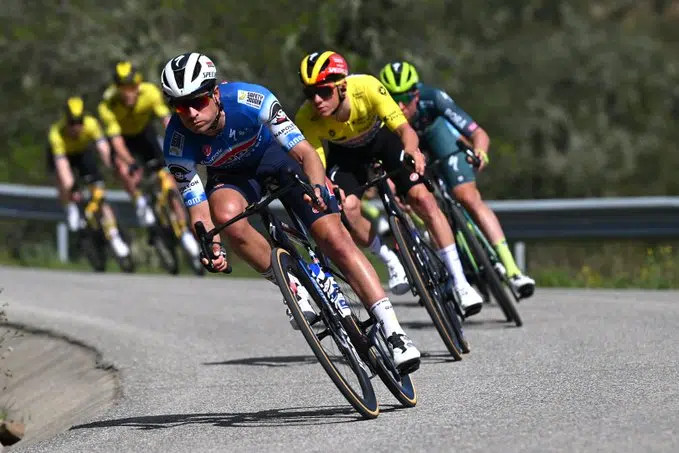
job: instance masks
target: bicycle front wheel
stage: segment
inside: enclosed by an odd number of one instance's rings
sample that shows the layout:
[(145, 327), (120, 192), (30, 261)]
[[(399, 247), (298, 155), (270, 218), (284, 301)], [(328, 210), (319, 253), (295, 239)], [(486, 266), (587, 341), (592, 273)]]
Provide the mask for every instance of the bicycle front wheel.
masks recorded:
[[(372, 419), (379, 415), (378, 403), (368, 373), (348, 335), (339, 322), (320, 308), (319, 300), (323, 297), (318, 294), (315, 286), (296, 260), (285, 249), (275, 248), (272, 252), (272, 266), (277, 283), (292, 314), (302, 334), (326, 372), (348, 402), (365, 418)], [(316, 319), (309, 323), (299, 307), (295, 294), (296, 289), (290, 281), (290, 275), (294, 275), (318, 304)]]
[[(366, 319), (370, 317), (362, 302), (342, 273), (331, 267), (325, 270), (332, 273), (352, 311), (353, 316), (345, 319), (345, 325), (349, 325), (349, 330), (356, 335), (367, 335), (373, 346), (369, 346), (366, 359), (391, 393), (404, 407), (414, 407), (417, 403), (417, 393), (410, 374), (401, 375), (394, 363), (383, 335), (375, 323), (370, 326), (367, 334), (362, 333), (365, 329), (359, 327), (357, 320)], [(364, 326), (364, 321), (359, 323)]]
[(470, 250), (482, 276), (489, 288), (491, 293), (503, 312), (507, 321), (509, 322), (513, 321), (518, 328), (522, 325), (522, 320), (504, 285), (497, 272), (491, 263), (487, 252), (481, 245), (477, 237), (468, 225), (465, 217), (456, 206), (451, 206), (449, 211), (453, 221), (462, 234)]
[(414, 255), (416, 245), (409, 230), (398, 217), (389, 216), (389, 222), (394, 238), (398, 246), (398, 251), (403, 265), (408, 275), (410, 282), (415, 288), (422, 302), (430, 316), (445, 346), (455, 360), (462, 360), (462, 352), (455, 342), (456, 336), (453, 327), (447, 319), (446, 315), (437, 295), (432, 294), (431, 287), (439, 283), (432, 282), (422, 264)]

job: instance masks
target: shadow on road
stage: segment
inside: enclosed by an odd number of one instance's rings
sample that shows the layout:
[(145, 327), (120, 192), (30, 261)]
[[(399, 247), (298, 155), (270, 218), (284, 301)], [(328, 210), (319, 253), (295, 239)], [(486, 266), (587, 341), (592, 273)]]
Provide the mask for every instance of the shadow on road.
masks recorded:
[[(316, 425), (347, 423), (364, 420), (354, 409), (348, 406), (320, 406), (315, 408), (307, 407), (298, 407), (237, 413), (172, 414), (134, 417), (106, 420), (73, 426), (70, 430), (116, 427), (129, 427), (140, 430), (151, 430), (173, 428), (185, 425), (198, 425), (203, 424), (221, 427), (270, 427)], [(401, 407), (395, 406), (381, 407), (381, 412), (391, 412)]]
[[(249, 357), (222, 361), (210, 362), (205, 362), (202, 364), (208, 366), (223, 365), (239, 365), (269, 367), (283, 367), (303, 365), (314, 365), (318, 363), (316, 357), (312, 355), (299, 355), (295, 356), (281, 356), (259, 357)], [(445, 363), (454, 361), (448, 352), (443, 351), (438, 352), (422, 352), (422, 362), (427, 363)]]
[(297, 365), (314, 364), (319, 363), (314, 355), (297, 355), (295, 356), (282, 356), (260, 357), (252, 357), (214, 362), (206, 362), (202, 365), (245, 365), (252, 366), (275, 367), (283, 367)]

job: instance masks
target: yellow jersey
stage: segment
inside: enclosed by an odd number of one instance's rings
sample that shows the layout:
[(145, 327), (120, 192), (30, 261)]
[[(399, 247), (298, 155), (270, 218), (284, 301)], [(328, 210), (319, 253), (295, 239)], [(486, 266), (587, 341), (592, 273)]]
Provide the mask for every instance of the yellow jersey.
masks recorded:
[(106, 135), (112, 137), (119, 135), (137, 135), (144, 130), (152, 119), (153, 114), (160, 118), (171, 115), (169, 108), (165, 105), (161, 91), (153, 84), (146, 82), (141, 82), (139, 88), (139, 95), (137, 101), (133, 107), (129, 108), (120, 101), (116, 85), (110, 86), (105, 92), (98, 108), (99, 116), (104, 124)]
[(48, 133), (48, 139), (51, 151), (54, 156), (76, 155), (85, 151), (92, 142), (96, 142), (105, 138), (99, 123), (93, 116), (85, 115), (83, 118), (83, 127), (80, 133), (77, 137), (72, 137), (66, 133), (66, 119), (62, 119), (51, 126)]
[(295, 117), (295, 122), (305, 137), (315, 147), (325, 167), (326, 161), (323, 145), (324, 141), (335, 143), (347, 147), (356, 147), (364, 145), (371, 141), (385, 124), (391, 131), (408, 122), (398, 106), (378, 79), (370, 75), (357, 74), (348, 76), (346, 80), (347, 86), (346, 97), (350, 103), (350, 116), (347, 122), (340, 122), (332, 117), (324, 118), (316, 113), (311, 102), (306, 100), (299, 109)]

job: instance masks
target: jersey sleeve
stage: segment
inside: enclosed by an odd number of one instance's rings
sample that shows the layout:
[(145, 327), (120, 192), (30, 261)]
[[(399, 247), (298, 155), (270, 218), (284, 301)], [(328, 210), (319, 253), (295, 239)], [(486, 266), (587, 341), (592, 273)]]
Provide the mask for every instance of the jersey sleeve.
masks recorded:
[(379, 80), (369, 75), (368, 88), (367, 93), (369, 93), (370, 98), (376, 112), (379, 117), (391, 131), (395, 131), (398, 127), (407, 122), (407, 120), (399, 107)]
[(311, 119), (311, 111), (308, 103), (304, 103), (297, 111), (295, 117), (295, 123), (308, 142), (314, 147), (322, 162), (325, 169), (326, 166), (326, 158), (322, 140), (320, 135), (316, 130)]
[(110, 108), (107, 102), (105, 100), (99, 103), (98, 109), (98, 113), (104, 127), (106, 135), (109, 137), (113, 137), (121, 135), (121, 128), (113, 112)]
[(150, 85), (150, 96), (152, 101), (153, 109), (154, 113), (157, 117), (162, 118), (169, 116), (171, 113), (168, 107), (165, 103), (161, 91), (154, 85)]
[(185, 206), (190, 207), (194, 206), (206, 201), (207, 197), (201, 179), (197, 172), (195, 155), (195, 147), (189, 143), (184, 133), (176, 129), (176, 121), (171, 121), (166, 131), (164, 139), (163, 150), (166, 165), (176, 182), (183, 199)]
[(464, 136), (469, 138), (478, 127), (477, 123), (471, 118), (471, 116), (458, 106), (447, 93), (441, 90), (437, 90), (435, 98), (435, 105), (439, 115), (444, 117)]
[(287, 151), (289, 151), (306, 138), (294, 122), (290, 120), (277, 99), (272, 93), (267, 90), (261, 90), (266, 91), (260, 111), (259, 116), (259, 122), (267, 126), (275, 140)]
[(86, 116), (84, 120), (84, 126), (90, 140), (97, 142), (101, 140), (105, 139), (103, 132), (99, 123), (94, 117), (90, 116)]
[(48, 139), (53, 156), (61, 156), (65, 155), (65, 146), (64, 141), (59, 130), (59, 124), (55, 122), (50, 128), (48, 135)]

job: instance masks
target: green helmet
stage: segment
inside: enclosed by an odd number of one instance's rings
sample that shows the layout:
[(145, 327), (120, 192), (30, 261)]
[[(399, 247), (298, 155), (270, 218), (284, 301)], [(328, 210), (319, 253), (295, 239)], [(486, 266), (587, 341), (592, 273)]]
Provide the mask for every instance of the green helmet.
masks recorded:
[(413, 65), (405, 61), (397, 61), (385, 65), (380, 72), (379, 76), (380, 80), (387, 90), (392, 94), (400, 94), (412, 90), (415, 85), (419, 82), (419, 77), (415, 68)]

